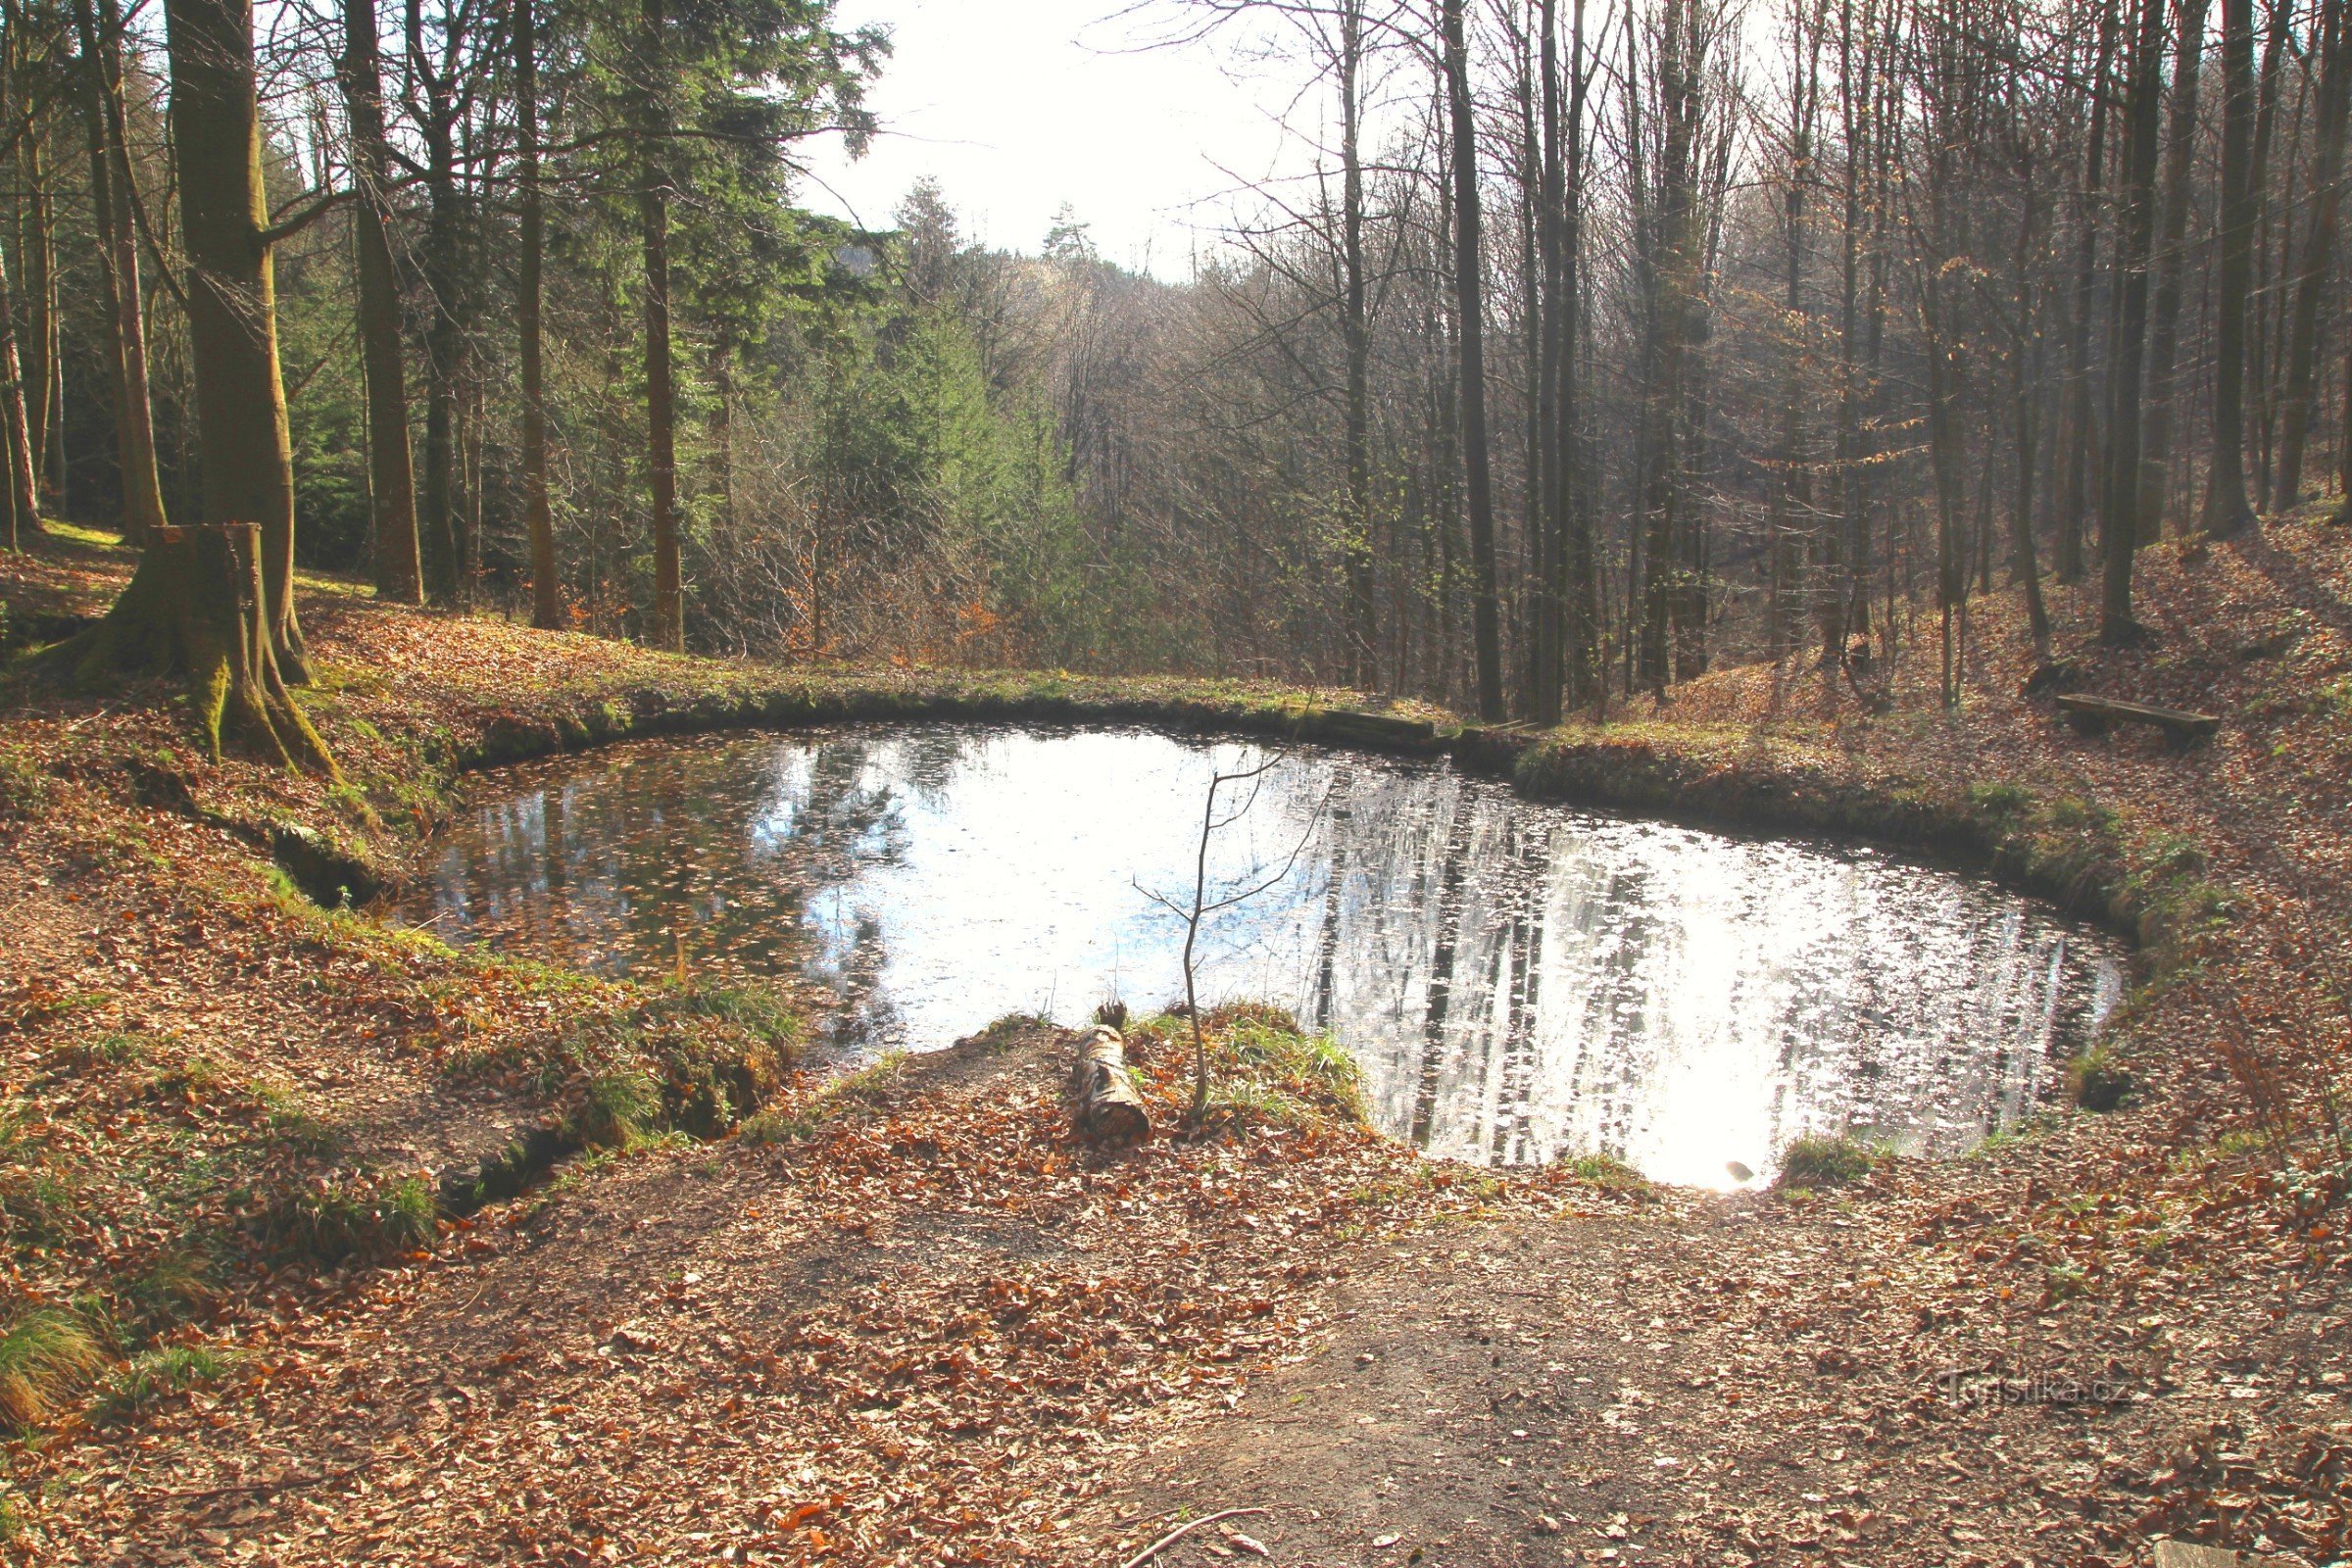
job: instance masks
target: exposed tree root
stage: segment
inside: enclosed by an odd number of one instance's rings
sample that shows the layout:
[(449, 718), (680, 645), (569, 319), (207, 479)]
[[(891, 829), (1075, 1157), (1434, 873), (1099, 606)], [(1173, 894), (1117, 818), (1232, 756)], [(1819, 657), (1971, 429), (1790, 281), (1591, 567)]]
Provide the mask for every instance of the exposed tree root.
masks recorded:
[(226, 746), (285, 766), (331, 774), (337, 770), (325, 744), (291, 700), (265, 626), (259, 529), (251, 524), (167, 528), (144, 553), (129, 584), (100, 623), (34, 657), (34, 666), (63, 674), (79, 687), (103, 686), (123, 672), (176, 672), (185, 676), (198, 728), (216, 759)]

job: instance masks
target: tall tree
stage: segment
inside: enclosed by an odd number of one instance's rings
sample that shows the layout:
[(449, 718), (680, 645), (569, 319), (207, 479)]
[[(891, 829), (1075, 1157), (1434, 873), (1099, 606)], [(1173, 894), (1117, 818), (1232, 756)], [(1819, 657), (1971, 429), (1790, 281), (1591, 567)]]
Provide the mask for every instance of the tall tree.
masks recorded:
[(2144, 405), (2144, 440), (2138, 521), (2142, 543), (2150, 542), (2160, 531), (2169, 498), (2178, 353), (2188, 263), (2186, 239), (2198, 129), (2199, 76), (2209, 0), (2179, 0), (2177, 42), (2162, 199), (2163, 218), (2156, 243), (2158, 277), (2155, 288)]
[(558, 630), (564, 621), (548, 487), (546, 410), (542, 333), (545, 230), (539, 125), (538, 44), (533, 0), (514, 0), (512, 34), (516, 105), (516, 140), (520, 252), (517, 272), (517, 315), (525, 519), (532, 578), (534, 627)]
[(1364, 165), (1361, 145), (1366, 58), (1364, 0), (1340, 0), (1339, 36), (1335, 63), (1342, 121), (1342, 299), (1345, 365), (1345, 432), (1348, 509), (1346, 549), (1348, 592), (1348, 665), (1350, 682), (1367, 688), (1379, 682), (1373, 557), (1372, 466), (1370, 444), (1370, 288), (1364, 243), (1365, 210)]
[[(17, 253), (21, 261), (24, 329), (20, 347), (28, 446), (37, 468), (36, 494), (52, 490), (61, 478), (51, 461), (52, 437), (61, 410), (57, 358), (59, 342), (55, 273), (56, 208), (48, 156), (48, 115), (37, 104), (23, 104), (15, 153), (22, 193)], [(8, 30), (7, 60), (0, 67), (22, 74), (49, 74), (51, 49), (25, 37), (24, 20), (16, 0), (0, 6), (0, 24)]]
[(167, 522), (156, 451), (133, 202), (135, 173), (129, 158), (122, 98), (122, 20), (116, 0), (103, 0), (103, 13), (92, 0), (74, 0), (74, 18), (80, 45), (80, 77), (89, 149), (93, 225), (99, 248), (100, 304), (106, 318), (105, 338), (115, 388), (117, 439), (124, 538), (141, 545)]
[(2262, 196), (2253, 186), (2255, 113), (2253, 0), (2223, 0), (2223, 151), (2219, 196), (2212, 447), (2203, 526), (2218, 537), (2237, 534), (2254, 522), (2244, 472), (2244, 401), (2253, 248)]
[(670, 100), (673, 88), (662, 0), (642, 0), (639, 56), (634, 67), (641, 75), (637, 195), (643, 259), (645, 364), (648, 437), (647, 456), (655, 575), (651, 640), (658, 649), (682, 650), (684, 637), (683, 599), (676, 501), (675, 400), (670, 334), (669, 214)]
[(2347, 25), (2342, 3), (2323, 5), (2316, 52), (2321, 60), (2314, 112), (2317, 122), (2309, 184), (2311, 201), (2299, 266), (2293, 277), (2292, 315), (2285, 345), (2285, 374), (2279, 414), (2278, 455), (2274, 495), (2276, 505), (2291, 507), (2300, 502), (2306, 448), (2314, 416), (2321, 306), (2329, 279), (2341, 196), (2341, 179), (2348, 109), (2352, 109), (2352, 25)]
[(374, 0), (343, 0), (344, 46), (339, 72), (349, 130), (358, 303), (357, 315), (366, 387), (372, 533), (372, 571), (379, 599), (420, 604), (423, 594), (409, 420), (400, 287), (390, 244), (390, 163), (383, 107), (378, 20)]
[(249, 0), (168, 0), (172, 131), (177, 155), (179, 213), (188, 261), (185, 289), (195, 381), (204, 521), (159, 535), (143, 553), (131, 580), (100, 625), (53, 649), (44, 660), (91, 681), (124, 667), (175, 670), (187, 678), (201, 731), (215, 752), (231, 743), (282, 763), (333, 771), (332, 758), (287, 692), (288, 664), (299, 673), (303, 653), (292, 607), (293, 489), (286, 407), (278, 365), (272, 246), (284, 231), (270, 226), (262, 183), (264, 148)]
[(2155, 198), (2161, 125), (2162, 60), (2166, 35), (2163, 0), (2136, 0), (2138, 24), (2122, 115), (2126, 138), (2126, 190), (2118, 236), (2119, 278), (2114, 311), (2114, 354), (2109, 379), (2108, 448), (2100, 516), (2102, 570), (2100, 638), (2113, 644), (2131, 641), (2141, 632), (2132, 615), (2133, 568), (2139, 534), (2137, 512), (2141, 489), (2142, 374), (2144, 369), (2150, 290), (2148, 270), (2155, 224)]
[(2101, 0), (2090, 83), (2087, 144), (2080, 166), (2083, 171), (2076, 201), (2077, 254), (2071, 309), (2069, 358), (2061, 439), (2055, 574), (2061, 582), (2079, 582), (2085, 573), (2084, 522), (2090, 504), (2090, 476), (2096, 442), (2090, 350), (2098, 279), (2097, 257), (2104, 203), (2101, 194), (2107, 160), (2106, 142), (2112, 64), (2118, 21), (2116, 0)]
[(463, 527), (459, 440), (460, 380), (474, 279), (468, 266), (469, 197), (460, 165), (460, 135), (483, 74), (475, 70), (476, 0), (452, 0), (429, 17), (423, 0), (407, 0), (404, 26), (409, 73), (416, 85), (410, 107), (424, 153), (419, 172), (426, 191), (426, 213), (418, 262), (426, 318), (424, 331), (425, 421), (418, 513), (419, 554), (425, 594), (437, 603), (455, 603), (464, 595), (470, 567)]
[(1473, 578), (1471, 597), (1476, 702), (1480, 717), (1492, 722), (1504, 717), (1497, 572), (1485, 370), (1481, 195), (1479, 186), (1477, 126), (1474, 115), (1462, 0), (1441, 0), (1443, 66), (1451, 134), (1451, 196), (1454, 251), (1453, 281), (1457, 317), (1460, 424)]

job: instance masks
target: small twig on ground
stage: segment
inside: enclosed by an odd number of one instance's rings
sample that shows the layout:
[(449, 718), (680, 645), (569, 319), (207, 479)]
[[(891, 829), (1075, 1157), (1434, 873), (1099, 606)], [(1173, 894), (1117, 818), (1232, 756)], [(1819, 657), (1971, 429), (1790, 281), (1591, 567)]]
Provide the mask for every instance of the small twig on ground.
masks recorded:
[(1222, 1510), (1186, 1523), (1163, 1536), (1123, 1563), (1119, 1568), (1138, 1568), (1161, 1551), (1195, 1530), (1217, 1521), (1239, 1516), (1267, 1514), (1272, 1510), (1266, 1507), (1241, 1507)]

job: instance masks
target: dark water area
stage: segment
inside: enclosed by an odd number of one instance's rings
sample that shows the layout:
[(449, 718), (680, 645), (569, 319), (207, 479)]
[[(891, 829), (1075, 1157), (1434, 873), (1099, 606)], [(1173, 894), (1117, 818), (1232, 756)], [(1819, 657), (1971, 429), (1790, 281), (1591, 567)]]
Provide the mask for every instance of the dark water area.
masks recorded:
[[(2119, 943), (1986, 882), (1862, 848), (1736, 837), (1531, 802), (1448, 763), (1316, 750), (1286, 755), (1250, 794), (1230, 787), (1209, 857), (1211, 895), (1272, 878), (1265, 892), (1207, 920), (1199, 949), (1201, 998), (1272, 1000), (1336, 1037), (1359, 1059), (1376, 1120), (1435, 1154), (1505, 1164), (1606, 1152), (1662, 1180), (1727, 1187), (1734, 1160), (1768, 1178), (1776, 1152), (1804, 1133), (1853, 1133), (1923, 1152), (1958, 1152), (2030, 1110), (2056, 1063), (2094, 1034), (2122, 985)], [(1190, 902), (1205, 793), (1212, 770), (1265, 756), (1254, 746), (1148, 732), (925, 725), (644, 743), (484, 776), (405, 913), (440, 934), (608, 972), (669, 972), (682, 935), (696, 973), (804, 974), (836, 990), (847, 1050), (936, 1049), (1014, 1009), (1080, 1021), (1107, 995), (1150, 1009), (1181, 997), (1184, 926), (1147, 894)]]

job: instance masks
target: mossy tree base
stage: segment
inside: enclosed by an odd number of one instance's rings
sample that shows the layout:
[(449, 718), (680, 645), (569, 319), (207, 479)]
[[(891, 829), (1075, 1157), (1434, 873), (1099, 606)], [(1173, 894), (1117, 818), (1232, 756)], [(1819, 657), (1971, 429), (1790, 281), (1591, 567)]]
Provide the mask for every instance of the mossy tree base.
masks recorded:
[(260, 528), (251, 524), (163, 528), (144, 552), (130, 582), (100, 623), (40, 657), (43, 664), (68, 671), (77, 685), (103, 684), (122, 673), (180, 673), (186, 677), (199, 729), (215, 758), (226, 746), (288, 767), (334, 774), (336, 765), (319, 735), (291, 701), (265, 624)]

